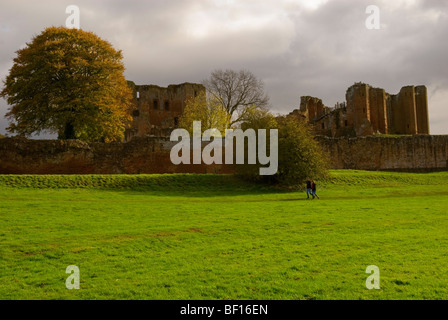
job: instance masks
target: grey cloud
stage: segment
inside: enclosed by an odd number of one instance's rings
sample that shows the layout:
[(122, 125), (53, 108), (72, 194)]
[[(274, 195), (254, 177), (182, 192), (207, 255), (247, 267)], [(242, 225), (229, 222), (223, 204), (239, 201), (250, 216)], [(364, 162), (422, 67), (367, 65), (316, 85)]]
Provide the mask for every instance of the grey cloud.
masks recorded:
[[(381, 30), (367, 30), (364, 25), (366, 17), (365, 8), (372, 3), (366, 0), (328, 0), (315, 10), (311, 10), (295, 1), (196, 1), (192, 0), (160, 1), (44, 1), (38, 2), (2, 1), (0, 13), (0, 78), (4, 78), (16, 50), (34, 35), (50, 25), (64, 25), (66, 16), (65, 7), (70, 4), (77, 4), (81, 10), (81, 27), (94, 32), (123, 51), (127, 78), (141, 84), (148, 83), (163, 85), (188, 81), (201, 82), (215, 68), (249, 69), (265, 81), (267, 91), (271, 98), (273, 111), (283, 113), (289, 112), (298, 107), (301, 95), (319, 96), (329, 106), (344, 100), (346, 88), (356, 81), (363, 81), (395, 93), (406, 84), (425, 84), (429, 88), (431, 132), (436, 133), (448, 133), (445, 125), (448, 115), (444, 103), (448, 97), (448, 86), (446, 58), (448, 50), (444, 34), (448, 28), (448, 4), (443, 1), (375, 1), (381, 11)], [(5, 101), (0, 101), (0, 133), (4, 133), (6, 122), (2, 117), (6, 109)]]

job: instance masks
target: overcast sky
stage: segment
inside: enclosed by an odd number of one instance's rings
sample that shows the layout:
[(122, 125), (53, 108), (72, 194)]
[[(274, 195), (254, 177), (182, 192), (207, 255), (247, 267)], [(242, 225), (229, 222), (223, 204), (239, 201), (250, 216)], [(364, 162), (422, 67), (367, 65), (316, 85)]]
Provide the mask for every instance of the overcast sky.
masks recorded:
[[(309, 95), (321, 98), (325, 105), (332, 107), (337, 102), (345, 101), (345, 91), (355, 82), (361, 81), (395, 94), (404, 85), (426, 85), (428, 89), (430, 128), (431, 134), (448, 134), (448, 40), (448, 1), (389, 0), (250, 0), (244, 1), (230, 0), (80, 1), (42, 0), (38, 1), (0, 0), (0, 79), (5, 79), (17, 51), (48, 26), (64, 26), (68, 16), (65, 12), (67, 5), (77, 5), (80, 9), (80, 23), (82, 29), (93, 32), (112, 43), (115, 48), (123, 51), (126, 78), (138, 84), (153, 84), (164, 86), (186, 82), (202, 82), (215, 69), (247, 69), (263, 80), (275, 113), (289, 113), (300, 105), (300, 96)], [(367, 5), (376, 5), (380, 10), (380, 30), (370, 30), (365, 27)], [(8, 107), (5, 100), (0, 99), (0, 133), (5, 134), (8, 121), (3, 117)]]

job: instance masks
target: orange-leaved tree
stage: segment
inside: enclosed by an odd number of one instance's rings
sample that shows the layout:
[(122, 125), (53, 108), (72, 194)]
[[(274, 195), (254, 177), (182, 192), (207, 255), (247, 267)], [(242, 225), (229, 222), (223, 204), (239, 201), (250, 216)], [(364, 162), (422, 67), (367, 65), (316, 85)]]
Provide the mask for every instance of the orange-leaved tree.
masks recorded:
[(11, 121), (7, 131), (27, 136), (44, 131), (58, 133), (60, 139), (79, 139), (85, 141), (122, 141), (126, 127), (131, 120), (130, 114), (132, 95), (123, 74), (122, 52), (115, 50), (109, 42), (103, 40), (93, 33), (80, 30), (61, 27), (50, 27), (35, 37), (22, 49), (18, 50), (12, 67), (4, 83), (4, 87), (0, 94), (11, 106), (6, 116)]

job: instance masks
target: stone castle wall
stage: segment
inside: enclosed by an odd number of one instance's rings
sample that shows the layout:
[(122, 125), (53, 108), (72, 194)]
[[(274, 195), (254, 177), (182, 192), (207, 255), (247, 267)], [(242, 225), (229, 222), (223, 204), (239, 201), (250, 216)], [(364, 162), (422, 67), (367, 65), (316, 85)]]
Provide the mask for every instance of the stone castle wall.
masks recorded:
[(331, 137), (356, 136), (369, 136), (377, 133), (386, 134), (429, 134), (428, 102), (426, 86), (407, 86), (402, 88), (398, 94), (392, 95), (380, 88), (376, 88), (364, 83), (356, 83), (346, 90), (346, 102), (331, 108), (324, 106), (321, 99), (307, 96), (301, 97), (300, 109), (293, 110), (292, 114), (299, 114), (306, 119), (313, 126), (315, 135), (323, 135)]
[(179, 118), (183, 113), (187, 99), (195, 97), (206, 89), (202, 84), (186, 83), (164, 87), (153, 85), (136, 85), (132, 81), (128, 81), (128, 85), (133, 91), (133, 99), (134, 109), (132, 115), (133, 120), (130, 128), (125, 131), (125, 141), (129, 141), (134, 137), (154, 136), (159, 137), (164, 137), (169, 136), (172, 130), (177, 127)]
[[(172, 142), (167, 138), (136, 138), (126, 143), (92, 143), (88, 144), (77, 140), (31, 140), (16, 137), (0, 139), (0, 174), (126, 174), (171, 173), (234, 173), (233, 165), (207, 165), (203, 164), (195, 165), (173, 165), (170, 160), (170, 149), (178, 142)], [(415, 135), (396, 138), (374, 137), (342, 138), (316, 137), (324, 150), (329, 152), (332, 168), (339, 169), (382, 170), (448, 170), (448, 136)]]
[(212, 165), (194, 164), (188, 165), (184, 164), (176, 165), (172, 164), (170, 158), (170, 149), (178, 142), (170, 142), (169, 138), (137, 137), (126, 143), (85, 143), (78, 140), (31, 140), (15, 137), (0, 139), (0, 174), (141, 174), (164, 173), (233, 173), (233, 168), (229, 165)]
[(331, 167), (335, 169), (381, 170), (407, 170), (411, 171), (428, 170), (448, 170), (448, 136), (440, 135), (417, 135), (413, 136), (391, 137), (375, 137), (375, 136), (351, 138), (340, 138), (316, 137), (324, 150), (330, 154)]

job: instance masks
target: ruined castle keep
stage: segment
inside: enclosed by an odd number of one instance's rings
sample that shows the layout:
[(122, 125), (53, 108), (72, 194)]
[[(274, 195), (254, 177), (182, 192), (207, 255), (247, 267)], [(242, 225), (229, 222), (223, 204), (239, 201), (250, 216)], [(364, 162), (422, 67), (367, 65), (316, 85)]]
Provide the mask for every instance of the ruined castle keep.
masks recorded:
[(133, 91), (133, 97), (134, 109), (132, 113), (133, 120), (130, 127), (125, 133), (125, 141), (129, 141), (134, 137), (153, 136), (158, 137), (169, 136), (172, 130), (177, 127), (179, 118), (183, 113), (187, 99), (196, 97), (201, 91), (205, 91), (205, 87), (201, 84), (189, 83), (184, 83), (176, 85), (170, 85), (166, 88), (153, 85), (136, 85), (133, 81), (128, 81), (128, 85)]
[[(389, 94), (384, 89), (371, 87), (367, 84), (359, 82), (348, 88), (346, 94), (346, 102), (336, 104), (335, 108), (330, 108), (324, 105), (321, 99), (315, 97), (301, 96), (300, 108), (290, 113), (306, 119), (313, 127), (315, 134), (332, 137), (342, 137), (367, 136), (377, 134), (402, 134), (406, 135), (423, 134), (429, 134), (428, 100), (426, 86), (404, 86), (398, 94)], [(127, 82), (133, 93), (133, 102), (132, 121), (125, 133), (125, 143), (135, 137), (151, 136), (156, 137), (168, 137), (173, 129), (177, 128), (179, 119), (183, 113), (187, 99), (195, 97), (206, 89), (202, 84), (186, 83), (164, 87), (153, 85), (137, 85), (131, 81)]]
[(392, 95), (380, 88), (375, 88), (363, 83), (356, 83), (347, 89), (346, 96), (346, 102), (337, 104), (333, 109), (324, 105), (321, 99), (308, 96), (301, 96), (300, 109), (294, 110), (291, 114), (298, 115), (304, 118), (313, 126), (315, 134), (332, 137), (351, 136), (367, 136), (375, 134), (429, 134), (429, 127), (427, 90), (425, 86), (404, 86), (398, 94)]

